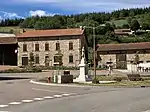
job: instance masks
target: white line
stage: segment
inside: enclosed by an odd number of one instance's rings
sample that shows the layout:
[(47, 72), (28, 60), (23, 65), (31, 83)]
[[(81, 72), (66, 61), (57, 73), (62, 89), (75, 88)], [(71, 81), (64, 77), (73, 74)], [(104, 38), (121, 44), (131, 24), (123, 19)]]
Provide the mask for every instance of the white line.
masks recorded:
[(8, 107), (8, 105), (0, 105), (0, 108)]
[(44, 99), (53, 99), (54, 97), (49, 96), (45, 96)]
[(20, 102), (12, 102), (8, 104), (12, 105), (18, 105), (22, 103)]
[(22, 100), (22, 102), (27, 103), (33, 102), (33, 100)]
[(59, 98), (63, 96), (61, 95), (52, 95), (56, 98)]
[(70, 96), (72, 94), (61, 94), (64, 96)]
[(33, 90), (40, 91), (52, 92), (63, 93), (67, 93), (65, 92), (56, 91), (44, 89), (32, 88)]
[(44, 100), (44, 98), (34, 98), (34, 100), (40, 101)]
[(0, 111), (1, 112), (11, 112), (9, 111)]

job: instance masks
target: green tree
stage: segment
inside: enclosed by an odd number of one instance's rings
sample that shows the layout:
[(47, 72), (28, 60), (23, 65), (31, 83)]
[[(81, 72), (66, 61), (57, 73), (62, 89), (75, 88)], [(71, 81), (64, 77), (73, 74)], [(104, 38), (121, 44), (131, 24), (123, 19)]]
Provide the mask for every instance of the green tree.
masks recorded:
[(136, 20), (132, 20), (131, 25), (131, 30), (135, 31), (136, 32), (140, 27), (140, 25), (138, 21)]
[(33, 67), (34, 63), (34, 54), (31, 52), (30, 51), (29, 58), (29, 66), (32, 67)]
[(149, 24), (145, 23), (143, 23), (142, 26), (142, 30), (146, 30), (150, 29)]
[(129, 25), (130, 27), (131, 25), (132, 19), (133, 18), (129, 17), (128, 16), (127, 21)]
[(129, 29), (129, 25), (128, 24), (124, 24), (122, 27), (122, 28)]

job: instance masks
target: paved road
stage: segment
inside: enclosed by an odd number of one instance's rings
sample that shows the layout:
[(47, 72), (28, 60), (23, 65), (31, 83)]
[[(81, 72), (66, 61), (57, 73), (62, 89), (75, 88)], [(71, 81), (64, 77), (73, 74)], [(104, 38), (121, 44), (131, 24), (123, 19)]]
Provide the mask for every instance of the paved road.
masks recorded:
[[(39, 102), (35, 102), (30, 104), (27, 104), (23, 106), (18, 106), (11, 108), (11, 111), (16, 112), (150, 112), (148, 111), (150, 108), (150, 89), (148, 88), (144, 88), (140, 89), (125, 89), (107, 90), (103, 91), (99, 90), (99, 91), (86, 94), (82, 94), (74, 96), (67, 97), (54, 99), (47, 100)], [(104, 88), (100, 88), (98, 89), (102, 89)]]
[(150, 108), (150, 88), (122, 88), (100, 87), (63, 87), (49, 86), (37, 85), (29, 83), (29, 79), (25, 79), (27, 80), (21, 80), (1, 81), (0, 84), (0, 111), (19, 112), (149, 112)]

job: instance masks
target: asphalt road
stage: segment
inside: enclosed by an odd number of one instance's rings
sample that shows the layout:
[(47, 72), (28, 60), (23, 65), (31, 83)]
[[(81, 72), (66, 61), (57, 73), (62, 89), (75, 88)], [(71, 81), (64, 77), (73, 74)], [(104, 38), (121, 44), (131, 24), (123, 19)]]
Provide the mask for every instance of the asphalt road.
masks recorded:
[[(22, 80), (16, 80), (4, 81), (0, 81), (0, 111), (15, 112), (149, 112), (150, 108), (150, 88), (122, 88), (100, 87), (64, 87), (50, 86), (38, 85), (29, 83), (29, 79), (26, 79)], [(34, 78), (35, 78), (39, 75), (35, 75)]]
[(55, 99), (47, 100), (39, 102), (35, 102), (30, 104), (27, 104), (23, 106), (19, 106), (14, 108), (10, 108), (15, 112), (150, 112), (148, 111), (150, 108), (150, 93), (149, 91), (150, 89), (145, 88), (141, 89), (127, 89), (121, 90), (123, 89), (119, 89), (112, 91), (113, 90), (94, 92), (88, 94), (84, 94), (73, 96), (63, 98), (59, 98)]

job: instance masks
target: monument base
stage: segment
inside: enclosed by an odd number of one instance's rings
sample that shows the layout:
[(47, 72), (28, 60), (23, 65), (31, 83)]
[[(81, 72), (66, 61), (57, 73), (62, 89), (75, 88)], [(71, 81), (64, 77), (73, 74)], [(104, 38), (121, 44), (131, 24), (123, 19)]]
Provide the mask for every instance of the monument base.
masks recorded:
[(92, 81), (92, 78), (88, 75), (84, 75), (84, 77), (80, 77), (80, 76), (77, 78), (73, 80), (73, 82), (84, 83)]

